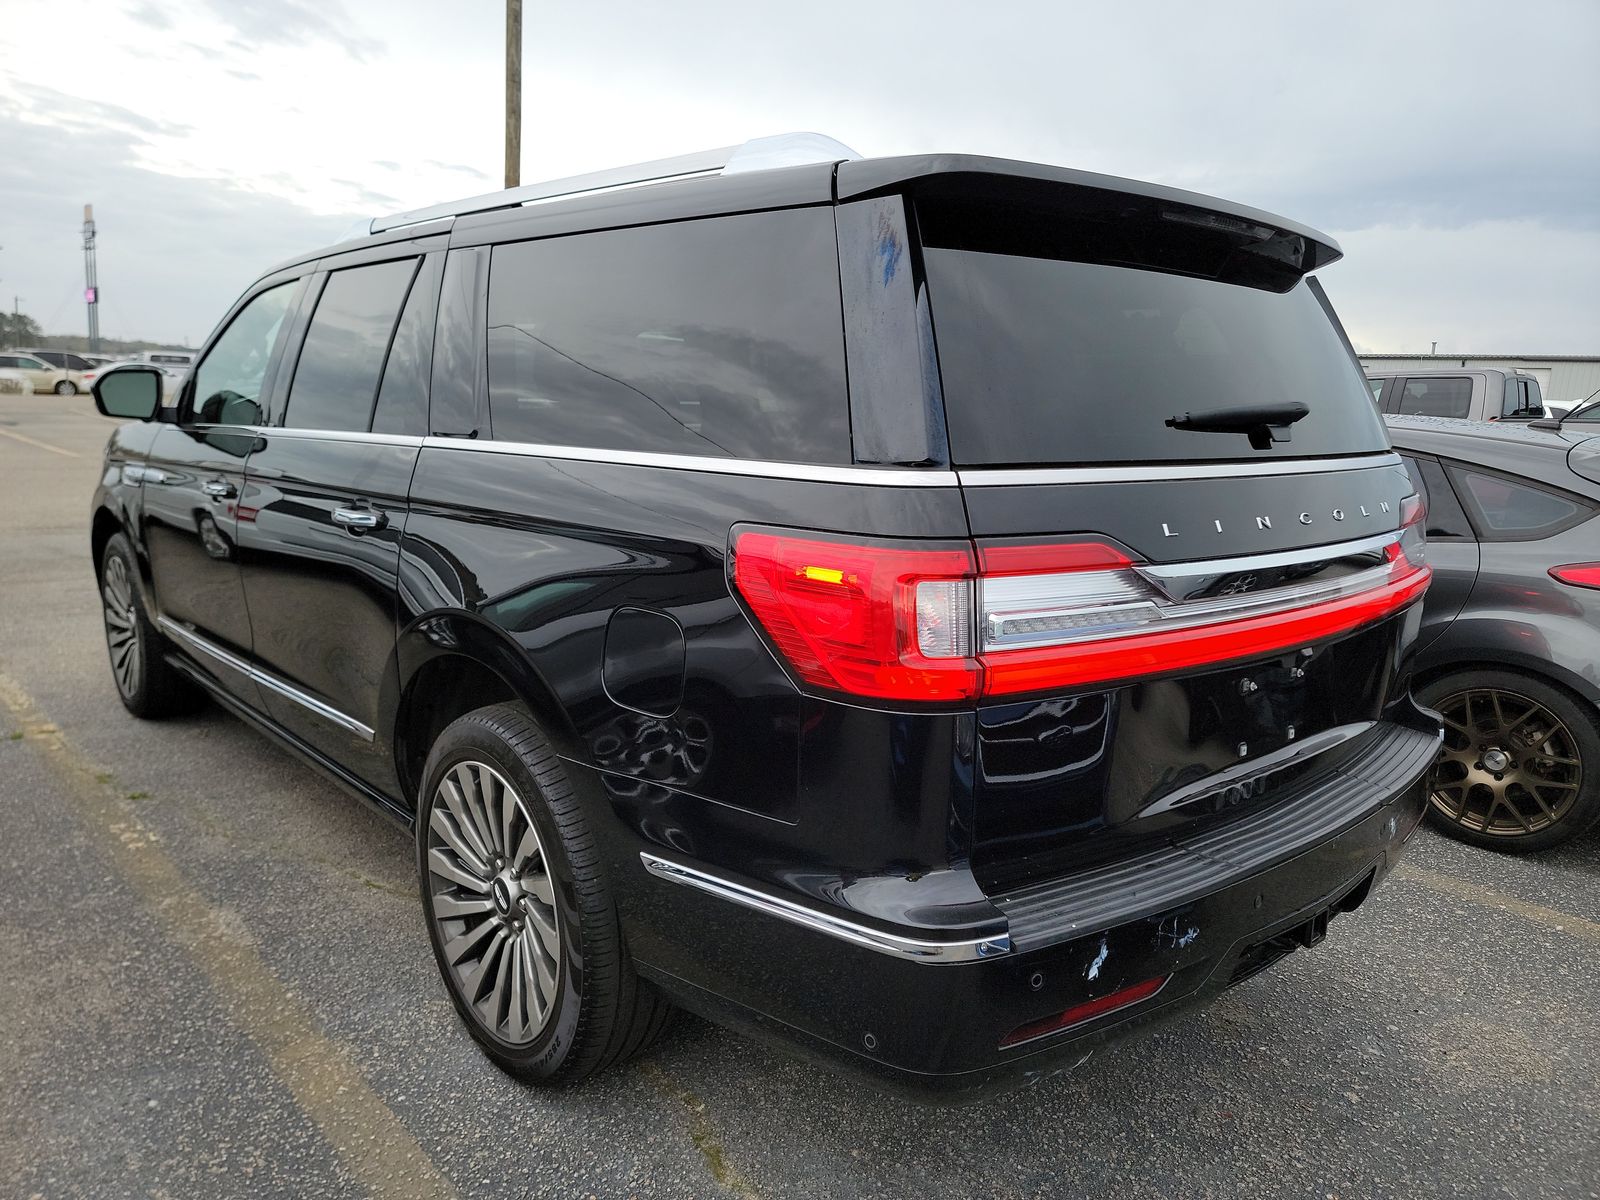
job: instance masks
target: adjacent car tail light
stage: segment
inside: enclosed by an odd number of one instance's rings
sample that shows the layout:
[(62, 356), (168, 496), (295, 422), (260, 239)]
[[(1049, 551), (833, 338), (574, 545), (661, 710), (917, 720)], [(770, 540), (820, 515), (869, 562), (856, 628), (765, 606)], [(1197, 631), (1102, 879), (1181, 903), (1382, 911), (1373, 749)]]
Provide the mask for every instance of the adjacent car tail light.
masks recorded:
[(1160, 583), (1174, 568), (1139, 564), (1122, 548), (1097, 538), (1047, 544), (991, 543), (918, 543), (829, 538), (750, 528), (735, 531), (731, 573), (736, 590), (801, 681), (822, 688), (887, 700), (948, 702), (1101, 684), (1267, 655), (1337, 636), (1395, 613), (1421, 596), (1431, 575), (1422, 555), (1420, 502), (1402, 508), (1403, 526), (1359, 567), (1263, 588), (1175, 599)]
[(1600, 589), (1600, 563), (1581, 563), (1557, 566), (1549, 569), (1549, 575), (1558, 581), (1570, 585), (1588, 588)]

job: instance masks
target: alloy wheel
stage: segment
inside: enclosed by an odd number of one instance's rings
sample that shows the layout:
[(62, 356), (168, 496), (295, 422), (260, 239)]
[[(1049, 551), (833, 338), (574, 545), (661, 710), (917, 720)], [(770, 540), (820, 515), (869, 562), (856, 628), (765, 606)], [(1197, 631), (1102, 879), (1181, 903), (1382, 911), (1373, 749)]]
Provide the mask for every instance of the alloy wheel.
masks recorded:
[(142, 650), (137, 613), (134, 606), (132, 583), (124, 560), (116, 553), (106, 559), (102, 589), (104, 620), (113, 673), (120, 691), (126, 697), (133, 696), (138, 689), (142, 664)]
[(526, 1045), (537, 1037), (550, 1018), (557, 997), (561, 963), (561, 945), (553, 881), (538, 833), (521, 798), (504, 777), (486, 763), (468, 760), (457, 764), (441, 779), (435, 791), (429, 820), (427, 863), (431, 911), (442, 956), (461, 998), (496, 1038), (510, 1045)]
[(1583, 785), (1584, 766), (1573, 732), (1546, 707), (1526, 696), (1500, 688), (1479, 688), (1451, 694), (1437, 704), (1445, 723), (1445, 742), (1429, 776), (1431, 803), (1440, 814), (1463, 829), (1490, 836), (1513, 838), (1533, 834), (1561, 821), (1576, 803)]

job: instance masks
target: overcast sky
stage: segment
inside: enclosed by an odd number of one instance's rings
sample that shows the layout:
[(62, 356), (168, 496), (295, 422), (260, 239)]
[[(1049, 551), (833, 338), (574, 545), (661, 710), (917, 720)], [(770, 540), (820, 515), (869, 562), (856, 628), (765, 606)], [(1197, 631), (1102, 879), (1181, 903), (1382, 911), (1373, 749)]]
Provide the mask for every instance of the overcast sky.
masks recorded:
[[(1173, 184), (1271, 209), (1333, 233), (1348, 256), (1322, 276), (1358, 348), (1375, 351), (1600, 354), (1600, 3), (1590, 0), (1189, 3), (944, 2), (759, 4), (698, 0), (550, 4), (525, 0), (524, 179), (528, 181), (730, 143), (781, 130), (822, 130), (871, 155), (952, 150), (1030, 159)], [(502, 158), (503, 3), (499, 0), (6, 0), (0, 31), (0, 289), (53, 333), (83, 330), (81, 205), (92, 201), (98, 222), (102, 333), (196, 344), (245, 285), (275, 261), (337, 239), (356, 218), (498, 187)]]

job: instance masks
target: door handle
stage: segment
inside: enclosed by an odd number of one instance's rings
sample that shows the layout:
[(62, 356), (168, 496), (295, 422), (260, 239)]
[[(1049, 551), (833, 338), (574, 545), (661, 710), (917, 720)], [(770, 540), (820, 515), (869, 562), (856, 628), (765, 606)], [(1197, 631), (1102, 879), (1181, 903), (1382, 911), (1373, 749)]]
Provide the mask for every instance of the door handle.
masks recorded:
[(222, 479), (212, 479), (202, 482), (202, 491), (209, 497), (216, 499), (229, 499), (237, 496), (237, 490), (232, 483)]
[(387, 525), (387, 516), (383, 511), (367, 508), (338, 508), (333, 511), (332, 520), (337, 524), (358, 533), (382, 529)]

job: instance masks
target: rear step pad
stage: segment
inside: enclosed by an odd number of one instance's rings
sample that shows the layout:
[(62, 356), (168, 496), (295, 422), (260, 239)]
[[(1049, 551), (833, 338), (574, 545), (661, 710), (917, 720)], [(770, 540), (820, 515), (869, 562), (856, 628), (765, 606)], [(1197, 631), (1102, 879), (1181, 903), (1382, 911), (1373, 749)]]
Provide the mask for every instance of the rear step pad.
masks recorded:
[(1423, 773), (1437, 751), (1441, 735), (1387, 722), (1379, 725), (1348, 760), (1311, 776), (1296, 795), (1286, 797), (1266, 809), (1199, 833), (1175, 836), (1169, 843), (1133, 857), (992, 899), (1009, 920), (1012, 941), (1020, 951), (1033, 950), (1153, 914), (1200, 895), (1209, 894), (1267, 868), (1357, 823), (1405, 782)]

